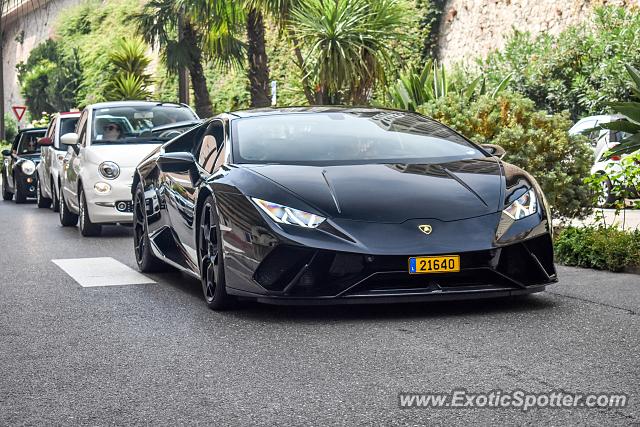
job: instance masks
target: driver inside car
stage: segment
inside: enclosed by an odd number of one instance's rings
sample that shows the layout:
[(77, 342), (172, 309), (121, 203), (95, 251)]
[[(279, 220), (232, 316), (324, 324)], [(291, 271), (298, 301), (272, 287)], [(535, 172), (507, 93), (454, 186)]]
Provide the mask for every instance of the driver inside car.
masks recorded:
[(117, 140), (122, 138), (122, 132), (121, 128), (119, 124), (114, 122), (108, 122), (103, 125), (103, 140), (114, 141), (112, 140)]

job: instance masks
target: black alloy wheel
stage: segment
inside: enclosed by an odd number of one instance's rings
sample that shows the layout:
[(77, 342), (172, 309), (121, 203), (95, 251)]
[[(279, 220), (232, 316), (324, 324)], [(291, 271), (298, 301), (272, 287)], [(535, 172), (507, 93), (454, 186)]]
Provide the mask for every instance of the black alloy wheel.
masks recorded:
[(203, 204), (199, 227), (198, 248), (200, 271), (203, 292), (207, 306), (214, 310), (223, 310), (232, 308), (235, 302), (235, 298), (227, 294), (226, 290), (221, 238), (218, 219), (212, 196), (209, 196)]
[(151, 243), (148, 234), (144, 191), (141, 184), (138, 185), (134, 199), (133, 231), (134, 239), (134, 251), (138, 268), (141, 272), (150, 273), (166, 270), (167, 265), (153, 254), (151, 247)]

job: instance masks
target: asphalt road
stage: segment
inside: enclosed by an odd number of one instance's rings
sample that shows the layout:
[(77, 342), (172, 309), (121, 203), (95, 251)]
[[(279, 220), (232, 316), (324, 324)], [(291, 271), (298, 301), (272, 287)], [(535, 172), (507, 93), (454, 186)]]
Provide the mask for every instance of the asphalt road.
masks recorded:
[[(102, 238), (82, 238), (76, 228), (60, 228), (56, 214), (28, 205), (0, 202), (0, 258), (3, 271), (0, 281), (0, 425), (127, 425), (131, 424), (298, 425), (550, 424), (629, 425), (640, 423), (640, 320), (640, 276), (560, 268), (561, 281), (547, 292), (523, 299), (477, 302), (345, 307), (287, 308), (248, 303), (234, 312), (217, 313), (207, 309), (202, 300), (199, 283), (176, 272), (151, 276), (158, 284), (83, 288), (50, 260), (110, 256), (135, 269), (130, 229), (107, 227)], [(525, 412), (514, 409), (399, 409), (398, 392), (445, 392), (459, 388), (481, 393), (496, 389), (542, 392), (560, 389), (570, 392), (614, 392), (630, 394), (629, 406), (623, 409), (535, 409)]]

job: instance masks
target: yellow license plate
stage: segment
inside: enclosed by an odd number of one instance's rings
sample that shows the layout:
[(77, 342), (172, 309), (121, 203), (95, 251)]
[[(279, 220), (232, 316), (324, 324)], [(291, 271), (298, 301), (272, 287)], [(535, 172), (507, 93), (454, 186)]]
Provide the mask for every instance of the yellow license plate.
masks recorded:
[(412, 274), (435, 273), (439, 273), (460, 272), (460, 255), (447, 255), (445, 256), (414, 257), (409, 257), (409, 273)]

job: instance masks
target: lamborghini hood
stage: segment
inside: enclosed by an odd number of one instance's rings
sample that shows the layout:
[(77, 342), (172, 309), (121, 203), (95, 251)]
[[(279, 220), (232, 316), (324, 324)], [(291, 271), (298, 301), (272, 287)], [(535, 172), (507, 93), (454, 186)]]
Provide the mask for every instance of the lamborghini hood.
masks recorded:
[(499, 162), (493, 158), (458, 161), (438, 164), (377, 164), (334, 166), (255, 165), (248, 166), (252, 171), (290, 191), (295, 196), (331, 218), (375, 222), (398, 223), (417, 218), (431, 218), (447, 221), (461, 220), (497, 212), (502, 208), (501, 200), (504, 183)]

